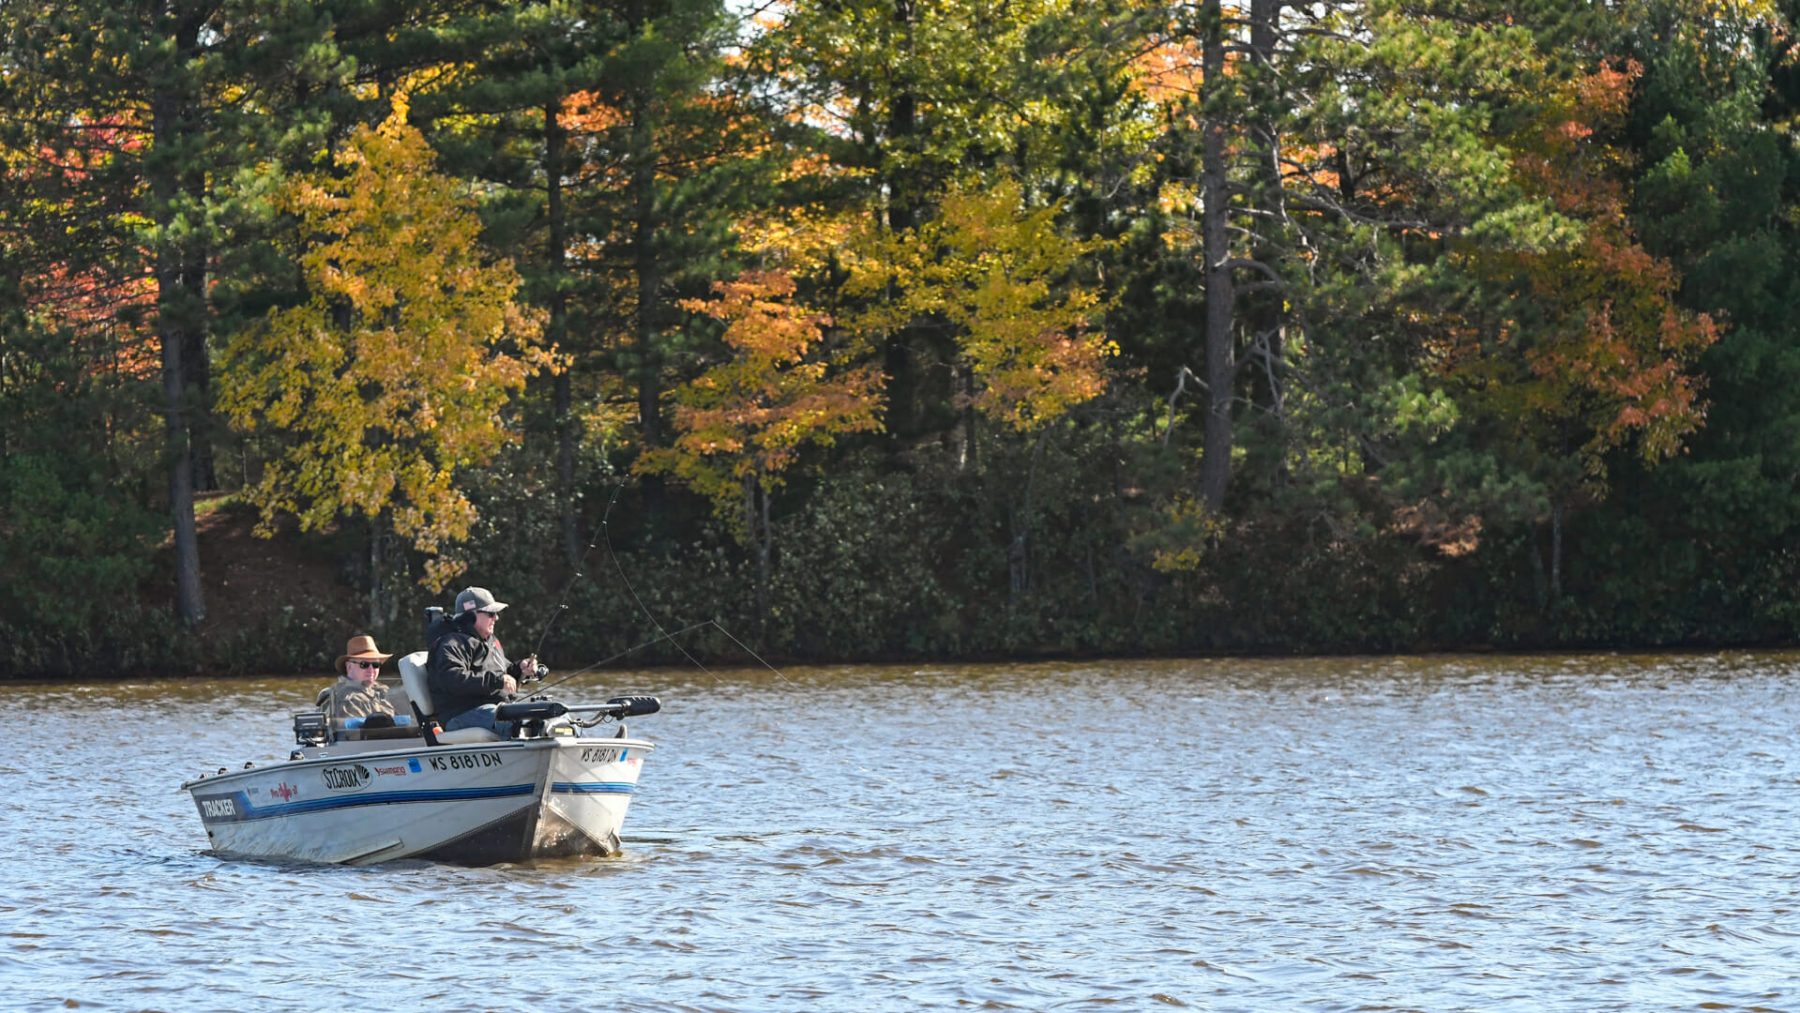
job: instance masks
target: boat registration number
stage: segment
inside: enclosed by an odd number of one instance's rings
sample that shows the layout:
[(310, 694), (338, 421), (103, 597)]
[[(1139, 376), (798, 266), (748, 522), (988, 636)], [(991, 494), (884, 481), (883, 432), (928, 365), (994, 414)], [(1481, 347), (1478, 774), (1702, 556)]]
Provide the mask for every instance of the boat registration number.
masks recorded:
[(432, 769), (441, 771), (503, 766), (503, 757), (496, 753), (465, 753), (446, 756), (427, 757)]
[(620, 750), (611, 748), (586, 748), (581, 755), (581, 761), (585, 763), (609, 763), (616, 762), (620, 757)]

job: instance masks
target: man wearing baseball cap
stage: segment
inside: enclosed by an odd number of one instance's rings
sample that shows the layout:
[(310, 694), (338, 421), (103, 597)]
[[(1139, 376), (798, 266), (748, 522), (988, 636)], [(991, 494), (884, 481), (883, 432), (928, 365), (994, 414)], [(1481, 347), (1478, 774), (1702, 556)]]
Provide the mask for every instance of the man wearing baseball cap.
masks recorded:
[(516, 692), (519, 682), (531, 678), (537, 671), (536, 659), (532, 657), (509, 663), (494, 632), (501, 611), (508, 607), (484, 588), (471, 586), (457, 594), (452, 610), (452, 629), (432, 647), (427, 668), (430, 691), (445, 731), (482, 726), (506, 736), (511, 728), (505, 723), (496, 724), (494, 710)]

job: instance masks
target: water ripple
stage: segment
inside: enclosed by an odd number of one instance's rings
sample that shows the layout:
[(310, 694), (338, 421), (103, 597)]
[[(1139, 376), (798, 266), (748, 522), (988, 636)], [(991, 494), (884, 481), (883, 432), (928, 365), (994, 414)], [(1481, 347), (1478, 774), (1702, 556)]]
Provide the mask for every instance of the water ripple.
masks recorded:
[(669, 709), (633, 727), (663, 744), (645, 771), (620, 859), (466, 869), (408, 860), (365, 870), (219, 861), (209, 855), (180, 777), (285, 754), (285, 712), (309, 702), (319, 680), (15, 686), (32, 731), (0, 740), (0, 830), (12, 846), (0, 882), (0, 985), (19, 1008), (228, 1010), (382, 1008), (566, 1010), (1262, 1009), (1488, 1011), (1800, 1008), (1800, 875), (1789, 838), (1800, 821), (1800, 706), (1793, 655), (1327, 659), (628, 674), (620, 683), (659, 692)]

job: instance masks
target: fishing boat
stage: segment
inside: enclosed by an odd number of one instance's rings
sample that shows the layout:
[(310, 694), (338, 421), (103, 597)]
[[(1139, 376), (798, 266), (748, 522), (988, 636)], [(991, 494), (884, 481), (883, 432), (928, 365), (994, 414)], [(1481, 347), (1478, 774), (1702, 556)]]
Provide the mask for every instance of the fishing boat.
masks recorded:
[(425, 674), (426, 651), (399, 658), (399, 670), (416, 719), (389, 729), (333, 723), (322, 710), (293, 714), (296, 746), (285, 761), (223, 770), (185, 782), (217, 856), (357, 865), (412, 857), (478, 866), (551, 857), (617, 855), (622, 847), (620, 832), (645, 759), (655, 745), (629, 736), (624, 718), (658, 712), (661, 704), (651, 696), (614, 697), (603, 704), (570, 704), (542, 697), (500, 705), (496, 718), (513, 724), (510, 738), (482, 728), (440, 731)]

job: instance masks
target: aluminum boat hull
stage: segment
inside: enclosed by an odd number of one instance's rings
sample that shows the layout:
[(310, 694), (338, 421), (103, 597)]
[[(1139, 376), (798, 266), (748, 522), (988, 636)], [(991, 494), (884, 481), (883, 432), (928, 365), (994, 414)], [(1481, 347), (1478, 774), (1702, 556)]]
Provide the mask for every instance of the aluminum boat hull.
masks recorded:
[(421, 739), (393, 740), (373, 749), (331, 746), (299, 751), (288, 761), (196, 779), (183, 785), (196, 805), (215, 854), (224, 857), (354, 864), (414, 858), (480, 865), (553, 857), (615, 855), (621, 850), (620, 833), (650, 742), (635, 739), (556, 737), (428, 747)]

